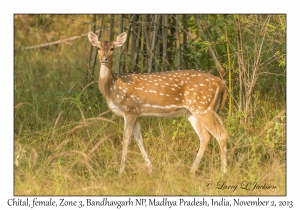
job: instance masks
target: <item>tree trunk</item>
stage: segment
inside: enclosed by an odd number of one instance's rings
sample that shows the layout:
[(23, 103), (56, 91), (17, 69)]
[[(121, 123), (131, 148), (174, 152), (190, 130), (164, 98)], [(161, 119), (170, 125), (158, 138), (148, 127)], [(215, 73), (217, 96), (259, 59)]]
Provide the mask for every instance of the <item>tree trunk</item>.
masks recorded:
[[(130, 23), (128, 28), (127, 31), (127, 36), (126, 40), (127, 40), (123, 46), (125, 46), (125, 59), (126, 63), (125, 61), (124, 66), (126, 68), (122, 68), (125, 69), (125, 72), (129, 72), (130, 60), (128, 60), (132, 58), (130, 57), (129, 59), (128, 56), (129, 46), (130, 42), (131, 32), (132, 24)], [(132, 15), (131, 18), (130, 22), (132, 22), (134, 19), (135, 15)]]
[[(91, 45), (88, 59), (88, 69), (86, 77), (86, 82), (89, 83), (90, 83), (91, 78), (95, 77), (94, 76), (93, 65), (91, 68), (91, 61), (92, 59), (93, 47), (94, 49), (93, 45)], [(95, 33), (97, 21), (96, 19), (96, 15), (93, 15), (94, 23), (92, 30)], [(94, 52), (97, 53), (97, 52), (98, 51)]]
[(176, 19), (175, 25), (176, 33), (175, 31), (176, 35), (175, 33), (176, 41), (176, 69), (179, 70), (181, 69), (180, 52), (180, 37), (179, 26), (180, 28), (179, 21), (179, 15), (176, 15), (175, 21)]
[(168, 37), (168, 48), (167, 55), (168, 63), (170, 67), (170, 69), (173, 69), (175, 65), (173, 63), (174, 58), (173, 54), (174, 50), (175, 34), (175, 15), (171, 15), (170, 18), (171, 19), (170, 22), (169, 26), (170, 34)]
[(134, 57), (135, 57), (136, 49), (137, 30), (137, 25), (138, 15), (134, 15), (134, 18), (133, 18), (131, 23), (132, 33), (130, 53), (130, 72), (134, 72), (135, 70), (136, 65)]
[(185, 13), (183, 16), (183, 27), (184, 31), (183, 36), (183, 60), (182, 65), (183, 69), (188, 69), (188, 59), (189, 61), (188, 54), (188, 48), (187, 37), (188, 27), (187, 16)]
[(148, 69), (149, 74), (152, 70), (153, 56), (154, 50), (156, 43), (157, 39), (158, 25), (161, 15), (155, 15), (154, 25), (154, 29), (152, 35), (150, 56), (149, 60)]
[[(155, 62), (154, 60), (155, 66), (155, 72), (157, 72), (161, 71), (160, 64), (159, 66), (161, 58), (160, 53), (161, 49), (160, 48), (160, 43), (158, 38), (156, 42), (155, 55)], [(158, 34), (159, 32), (161, 30), (158, 30)]]
[(168, 60), (167, 55), (167, 51), (168, 43), (167, 45), (168, 35), (168, 15), (163, 15), (162, 18), (162, 36), (163, 48), (162, 65), (162, 71), (166, 71), (167, 70)]
[[(98, 51), (96, 50), (94, 57), (92, 68), (92, 77), (94, 77), (94, 70), (96, 63), (96, 62), (98, 58)], [(103, 19), (104, 19), (102, 15), (101, 18), (98, 34), (97, 33), (98, 37), (101, 37), (101, 28), (103, 24)]]
[[(140, 40), (142, 28), (141, 21), (142, 20), (141, 15), (139, 15), (137, 23), (137, 33), (135, 46), (134, 61), (136, 69), (135, 67), (136, 70), (138, 66), (138, 55), (140, 55), (140, 51), (139, 53), (140, 48), (141, 38)], [(140, 70), (137, 71), (141, 72), (141, 68)]]
[[(120, 68), (121, 70), (121, 61), (122, 49), (120, 48), (118, 48), (117, 58), (116, 67), (116, 73), (121, 73)], [(122, 33), (123, 31), (123, 15), (119, 15), (118, 31), (118, 35)]]
[(145, 27), (144, 28), (145, 41), (146, 51), (146, 59), (145, 63), (147, 63), (147, 72), (148, 70), (149, 60), (151, 52), (150, 43), (150, 33), (151, 35), (150, 28), (149, 19), (149, 15), (145, 15), (146, 23)]
[(115, 16), (111, 14), (110, 19), (110, 39), (108, 40), (112, 41), (114, 38), (114, 24)]

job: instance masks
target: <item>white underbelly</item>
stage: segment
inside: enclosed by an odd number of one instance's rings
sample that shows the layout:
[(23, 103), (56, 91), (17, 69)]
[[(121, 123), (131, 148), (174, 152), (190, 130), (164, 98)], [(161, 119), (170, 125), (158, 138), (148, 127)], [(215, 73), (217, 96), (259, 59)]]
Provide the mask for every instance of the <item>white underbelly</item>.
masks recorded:
[[(147, 105), (141, 109), (138, 113), (136, 112), (132, 114), (136, 114), (139, 116), (144, 117), (142, 116), (163, 117), (174, 117), (180, 115), (185, 114), (187, 110), (185, 107), (176, 107), (172, 105), (172, 106), (164, 106), (151, 105), (151, 107), (150, 109)], [(124, 110), (121, 109), (111, 101), (107, 103), (111, 111), (120, 116), (124, 117), (125, 113)]]
[(144, 112), (140, 113), (139, 117), (140, 116), (148, 116), (152, 117), (150, 116), (157, 117), (173, 117), (184, 114), (186, 113), (187, 109), (183, 108), (180, 109), (174, 110), (175, 111), (171, 110), (169, 112), (165, 111), (166, 110), (159, 112), (161, 111), (157, 110), (152, 112), (147, 111), (149, 112)]

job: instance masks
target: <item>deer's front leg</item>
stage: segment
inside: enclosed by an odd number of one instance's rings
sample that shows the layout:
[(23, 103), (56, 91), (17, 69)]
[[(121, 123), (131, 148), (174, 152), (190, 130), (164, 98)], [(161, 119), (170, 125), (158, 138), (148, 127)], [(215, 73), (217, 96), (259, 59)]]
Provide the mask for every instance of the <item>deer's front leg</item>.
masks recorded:
[(152, 174), (152, 165), (147, 153), (144, 147), (143, 142), (142, 136), (140, 128), (140, 125), (138, 120), (136, 120), (135, 125), (133, 131), (133, 135), (136, 142), (139, 147), (140, 150), (145, 161), (147, 165), (149, 174)]
[(120, 173), (121, 175), (125, 168), (126, 159), (128, 151), (128, 146), (130, 142), (133, 131), (133, 130), (137, 117), (136, 115), (125, 115), (124, 118), (124, 129), (123, 142), (123, 146), (122, 155), (120, 171), (119, 173)]

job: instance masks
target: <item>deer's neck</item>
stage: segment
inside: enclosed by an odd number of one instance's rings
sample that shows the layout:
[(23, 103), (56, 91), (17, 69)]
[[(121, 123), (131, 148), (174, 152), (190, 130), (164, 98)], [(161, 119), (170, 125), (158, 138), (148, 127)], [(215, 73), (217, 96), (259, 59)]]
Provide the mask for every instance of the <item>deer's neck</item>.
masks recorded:
[(100, 91), (103, 95), (105, 97), (106, 101), (109, 101), (110, 95), (110, 87), (112, 83), (112, 73), (110, 69), (108, 64), (101, 64), (100, 71), (99, 75), (98, 84)]

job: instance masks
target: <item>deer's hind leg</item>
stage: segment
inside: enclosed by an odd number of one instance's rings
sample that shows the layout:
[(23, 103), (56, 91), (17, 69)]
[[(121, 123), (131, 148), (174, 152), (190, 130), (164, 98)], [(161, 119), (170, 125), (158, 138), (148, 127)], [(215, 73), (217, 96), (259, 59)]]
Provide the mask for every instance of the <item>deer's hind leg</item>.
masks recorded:
[(227, 171), (227, 153), (226, 142), (228, 138), (228, 135), (226, 129), (222, 126), (224, 125), (220, 125), (216, 118), (216, 113), (212, 112), (208, 112), (207, 114), (199, 115), (195, 115), (195, 116), (197, 119), (207, 131), (215, 137), (220, 147), (221, 159), (221, 169), (224, 175)]
[(187, 117), (198, 136), (200, 140), (200, 146), (195, 159), (192, 165), (190, 172), (192, 176), (195, 176), (196, 172), (198, 169), (202, 158), (209, 142), (211, 138), (211, 135), (205, 127), (198, 121), (197, 117), (196, 117), (190, 113), (189, 113)]

